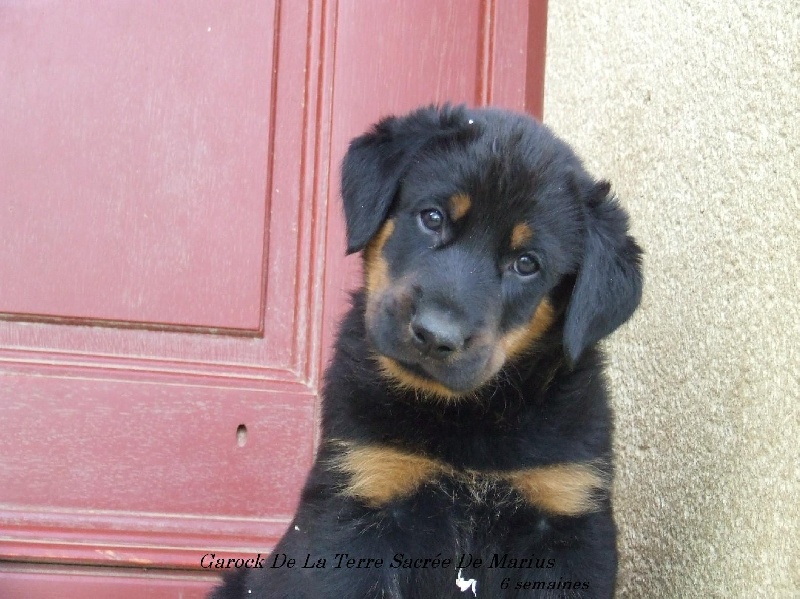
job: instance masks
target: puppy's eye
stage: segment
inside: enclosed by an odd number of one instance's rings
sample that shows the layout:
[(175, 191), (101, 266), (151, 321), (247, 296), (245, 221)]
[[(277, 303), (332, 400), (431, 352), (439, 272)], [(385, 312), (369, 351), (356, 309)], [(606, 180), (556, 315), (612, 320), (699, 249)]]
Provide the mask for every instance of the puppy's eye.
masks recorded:
[(536, 274), (540, 269), (540, 265), (537, 259), (533, 254), (526, 253), (519, 256), (513, 264), (513, 268), (515, 272), (522, 276), (530, 276)]
[(421, 223), (425, 228), (435, 232), (441, 231), (444, 221), (444, 216), (438, 209), (427, 209), (420, 212), (419, 217)]

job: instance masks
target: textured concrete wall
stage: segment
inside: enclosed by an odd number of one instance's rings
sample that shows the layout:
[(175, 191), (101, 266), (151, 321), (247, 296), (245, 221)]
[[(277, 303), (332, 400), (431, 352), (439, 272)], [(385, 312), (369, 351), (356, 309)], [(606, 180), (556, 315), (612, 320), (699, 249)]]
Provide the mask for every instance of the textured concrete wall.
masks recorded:
[(615, 491), (622, 557), (618, 597), (643, 598), (725, 597), (800, 597), (800, 379), (800, 318), (798, 314), (800, 139), (800, 3), (795, 0), (666, 0), (550, 0), (544, 121), (574, 145), (594, 174), (610, 179), (632, 216), (634, 232), (646, 250), (646, 291), (639, 314), (609, 342), (617, 415), (618, 478)]

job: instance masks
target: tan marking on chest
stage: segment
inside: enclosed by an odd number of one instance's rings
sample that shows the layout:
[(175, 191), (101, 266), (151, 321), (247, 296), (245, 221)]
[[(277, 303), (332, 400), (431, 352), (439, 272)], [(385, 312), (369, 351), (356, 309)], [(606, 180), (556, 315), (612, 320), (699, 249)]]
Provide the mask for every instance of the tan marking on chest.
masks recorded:
[(332, 464), (335, 469), (347, 475), (347, 482), (341, 491), (343, 495), (357, 499), (370, 507), (379, 508), (411, 496), (423, 486), (446, 477), (464, 484), (474, 501), (484, 501), (490, 495), (490, 491), (500, 485), (513, 488), (522, 500), (551, 515), (576, 516), (596, 511), (599, 507), (597, 499), (607, 492), (609, 483), (607, 476), (593, 465), (580, 463), (570, 464), (559, 464), (509, 472), (481, 472), (473, 470), (458, 470), (439, 460), (417, 453), (411, 453), (383, 445), (361, 445), (336, 440), (337, 454)]
[(340, 442), (341, 451), (334, 461), (334, 468), (348, 475), (348, 484), (343, 490), (343, 494), (360, 500), (372, 507), (379, 507), (411, 495), (423, 485), (433, 481), (445, 474), (451, 473), (452, 469), (440, 461), (418, 454), (409, 453), (386, 446), (376, 445), (358, 445)]
[(584, 463), (574, 463), (570, 464), (558, 464), (507, 473), (504, 477), (519, 493), (529, 503), (552, 515), (577, 516), (597, 511), (600, 507), (598, 499), (608, 492), (610, 482), (608, 476), (595, 466)]

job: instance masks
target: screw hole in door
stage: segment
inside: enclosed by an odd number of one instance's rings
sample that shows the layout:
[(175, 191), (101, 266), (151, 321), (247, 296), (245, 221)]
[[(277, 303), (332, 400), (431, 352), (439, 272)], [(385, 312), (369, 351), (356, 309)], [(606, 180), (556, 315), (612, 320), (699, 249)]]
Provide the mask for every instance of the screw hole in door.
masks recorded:
[(237, 444), (240, 447), (244, 447), (247, 441), (247, 429), (244, 424), (240, 424), (237, 428), (236, 434)]

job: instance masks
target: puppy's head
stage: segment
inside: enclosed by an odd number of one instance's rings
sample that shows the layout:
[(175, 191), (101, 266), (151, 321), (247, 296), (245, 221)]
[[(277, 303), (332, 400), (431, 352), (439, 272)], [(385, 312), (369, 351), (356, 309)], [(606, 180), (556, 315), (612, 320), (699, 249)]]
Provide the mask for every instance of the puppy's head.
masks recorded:
[(499, 110), (430, 107), (399, 118), (389, 117), (352, 142), (341, 169), (349, 254), (363, 249), (368, 339), (385, 375), (397, 383), (443, 398), (467, 396), (495, 378), (505, 365), (521, 358), (547, 332), (559, 326), (565, 354), (573, 364), (586, 348), (613, 331), (633, 313), (641, 297), (640, 249), (627, 232), (627, 216), (610, 194), (609, 184), (592, 180), (570, 148), (532, 118)]

